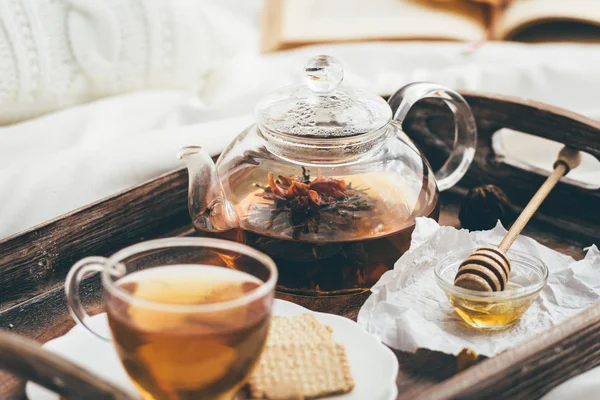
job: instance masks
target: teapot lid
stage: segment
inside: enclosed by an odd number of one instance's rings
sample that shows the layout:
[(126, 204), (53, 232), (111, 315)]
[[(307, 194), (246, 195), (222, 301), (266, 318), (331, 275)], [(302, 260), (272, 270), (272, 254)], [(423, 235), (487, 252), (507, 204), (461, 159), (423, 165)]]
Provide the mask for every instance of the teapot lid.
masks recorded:
[(340, 87), (343, 77), (343, 69), (341, 63), (331, 56), (322, 55), (311, 58), (304, 68), (304, 84), (291, 86), (280, 89), (262, 99), (255, 108), (255, 115), (259, 127), (275, 133), (316, 138), (335, 138), (350, 137), (377, 130), (388, 124), (392, 116), (391, 109), (381, 96), (352, 88)]

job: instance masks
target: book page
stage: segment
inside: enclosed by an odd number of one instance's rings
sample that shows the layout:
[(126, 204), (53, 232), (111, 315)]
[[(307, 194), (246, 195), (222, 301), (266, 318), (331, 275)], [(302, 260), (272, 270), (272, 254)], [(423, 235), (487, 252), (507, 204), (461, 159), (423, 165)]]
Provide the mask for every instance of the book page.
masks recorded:
[[(553, 35), (555, 40), (572, 37), (581, 32), (583, 41), (588, 41), (584, 36), (600, 32), (600, 30), (595, 29), (594, 25), (600, 27), (600, 1), (596, 0), (520, 0), (510, 5), (499, 20), (497, 28), (494, 33), (494, 37), (498, 39), (514, 39), (524, 30), (534, 30), (535, 25), (540, 25), (538, 40), (551, 40)], [(583, 25), (590, 25), (585, 29), (575, 29), (574, 22)], [(546, 26), (549, 21), (557, 24), (554, 28)], [(537, 41), (533, 38), (534, 32), (530, 32), (530, 41)]]
[(324, 42), (367, 40), (418, 39), (471, 40), (481, 40), (485, 35), (485, 17), (481, 6), (473, 2), (445, 2), (421, 0), (281, 0), (281, 12), (280, 41), (286, 43), (295, 43), (302, 44)]

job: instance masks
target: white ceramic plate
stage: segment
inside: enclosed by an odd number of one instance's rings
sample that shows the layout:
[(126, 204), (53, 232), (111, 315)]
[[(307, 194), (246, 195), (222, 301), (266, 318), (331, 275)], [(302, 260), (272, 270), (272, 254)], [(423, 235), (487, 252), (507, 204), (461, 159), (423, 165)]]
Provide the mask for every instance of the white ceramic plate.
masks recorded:
[[(329, 399), (350, 400), (388, 400), (395, 399), (397, 394), (396, 379), (398, 368), (397, 358), (390, 349), (383, 345), (377, 337), (368, 333), (353, 321), (333, 314), (315, 313), (301, 306), (282, 300), (275, 300), (273, 314), (287, 316), (311, 313), (323, 323), (333, 328), (333, 338), (346, 347), (349, 362), (356, 385), (353, 391), (347, 394), (329, 397)], [(135, 391), (120, 363), (113, 345), (97, 338), (82, 327), (78, 325), (63, 336), (47, 342), (43, 347), (64, 357), (99, 376), (134, 393)], [(26, 394), (30, 400), (59, 400), (57, 395), (29, 381), (26, 387)], [(108, 332), (107, 314), (99, 314), (90, 319), (91, 326), (103, 332)]]

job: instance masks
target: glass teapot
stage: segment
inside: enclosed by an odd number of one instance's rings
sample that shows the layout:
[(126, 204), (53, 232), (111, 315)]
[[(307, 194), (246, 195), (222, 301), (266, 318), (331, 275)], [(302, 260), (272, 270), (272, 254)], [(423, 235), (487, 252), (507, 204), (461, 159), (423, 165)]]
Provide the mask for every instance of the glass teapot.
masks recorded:
[[(457, 92), (431, 83), (412, 83), (398, 90), (387, 103), (380, 96), (341, 86), (343, 75), (342, 65), (330, 56), (318, 56), (309, 60), (304, 69), (304, 84), (283, 88), (263, 98), (255, 108), (256, 123), (246, 129), (223, 151), (216, 164), (200, 146), (182, 148), (178, 156), (186, 163), (189, 174), (189, 211), (196, 230), (248, 244), (272, 257), (279, 268), (278, 290), (301, 295), (333, 295), (358, 293), (369, 289), (397, 260), (408, 249), (416, 217), (424, 216), (437, 219), (439, 215), (439, 191), (453, 186), (465, 173), (472, 161), (476, 146), (476, 126), (470, 107)], [(434, 175), (427, 160), (402, 129), (402, 122), (413, 104), (424, 98), (441, 98), (448, 104), (455, 117), (455, 145), (446, 163)], [(234, 268), (236, 260), (229, 260)]]

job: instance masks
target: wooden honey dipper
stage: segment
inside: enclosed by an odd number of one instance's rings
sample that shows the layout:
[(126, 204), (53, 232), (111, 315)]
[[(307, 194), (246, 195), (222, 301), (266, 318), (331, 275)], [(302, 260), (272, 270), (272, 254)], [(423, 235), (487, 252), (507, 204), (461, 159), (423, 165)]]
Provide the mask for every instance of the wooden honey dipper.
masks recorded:
[(460, 264), (453, 285), (468, 289), (487, 292), (504, 290), (507, 284), (511, 270), (511, 265), (506, 253), (536, 211), (559, 180), (571, 170), (580, 165), (581, 161), (581, 155), (579, 151), (564, 146), (559, 153), (556, 161), (553, 166), (554, 170), (532, 198), (506, 234), (498, 247), (488, 246), (479, 248)]

